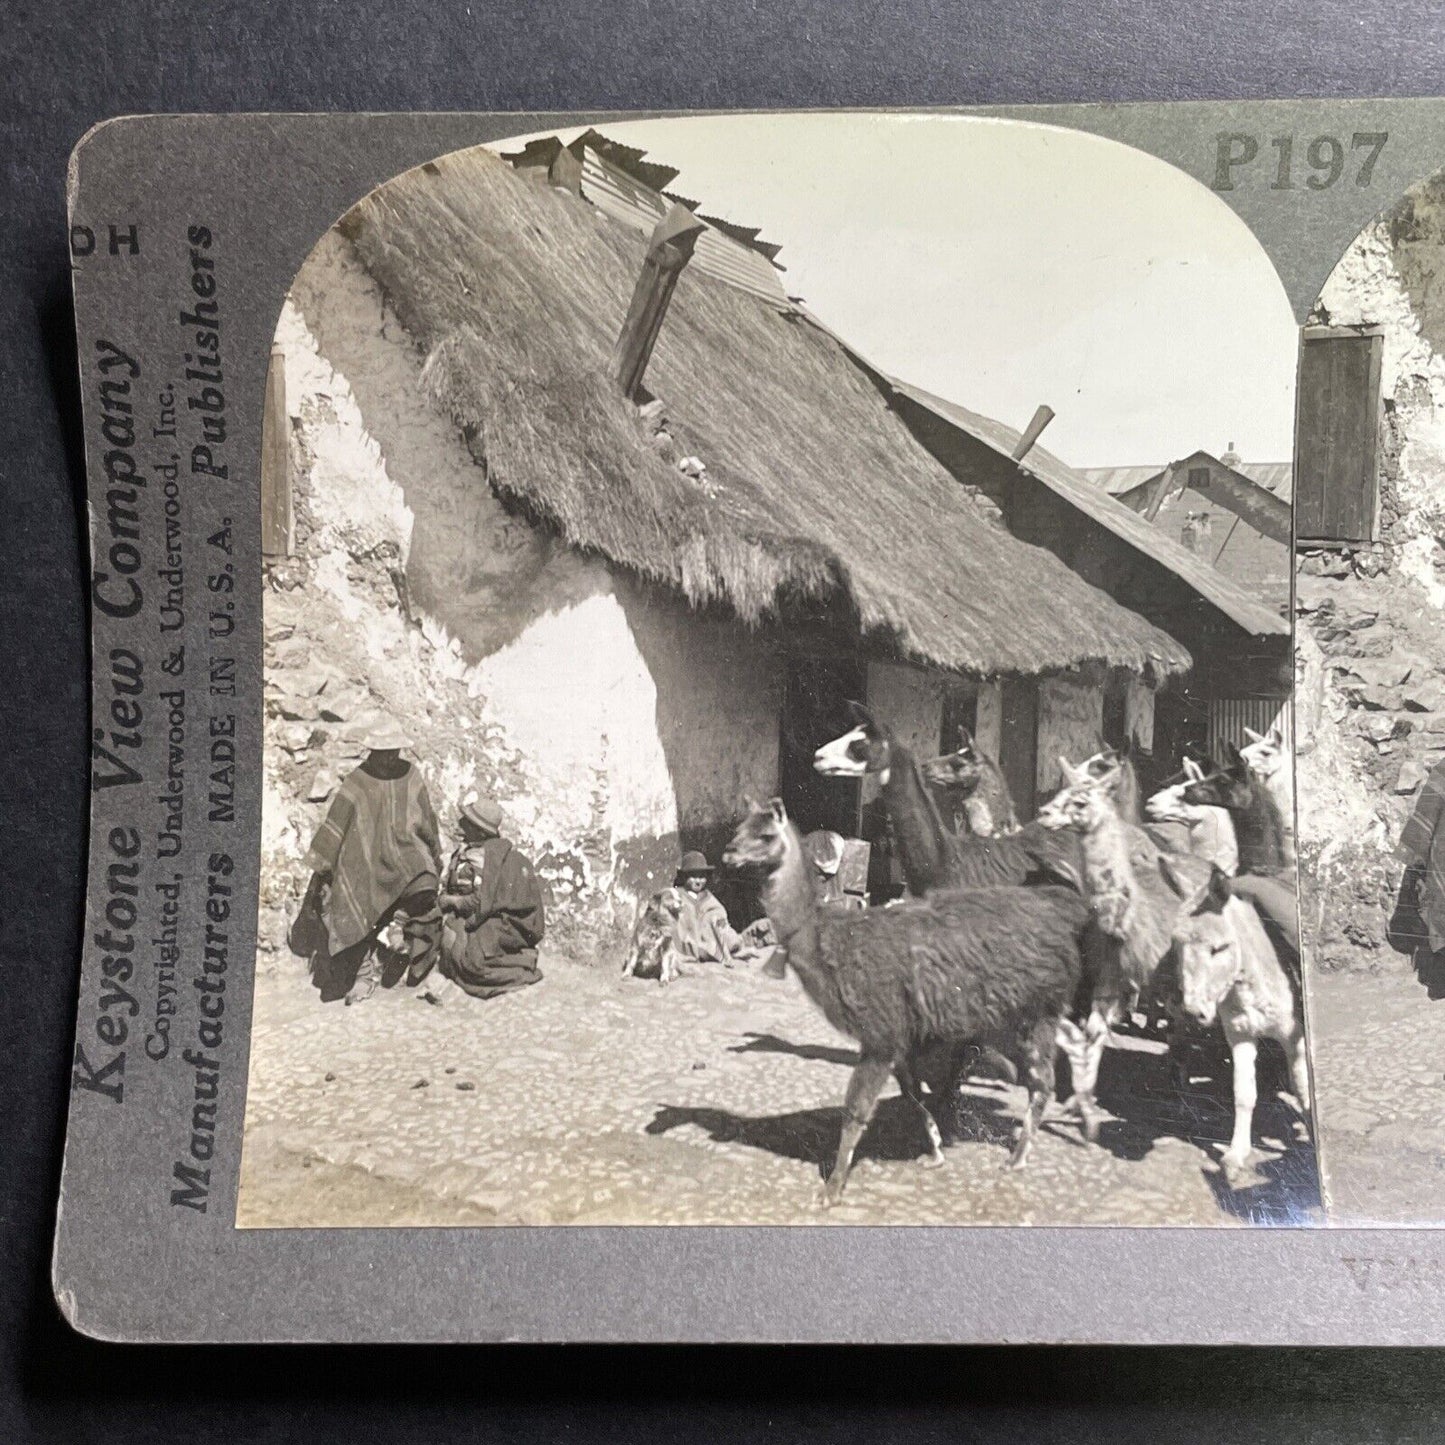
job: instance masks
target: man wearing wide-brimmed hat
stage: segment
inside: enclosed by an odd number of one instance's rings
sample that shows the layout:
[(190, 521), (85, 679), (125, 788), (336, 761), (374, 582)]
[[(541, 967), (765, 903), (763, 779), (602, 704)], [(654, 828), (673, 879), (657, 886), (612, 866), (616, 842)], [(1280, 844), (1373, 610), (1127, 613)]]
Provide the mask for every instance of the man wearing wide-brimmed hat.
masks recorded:
[(292, 947), (311, 956), (314, 977), (324, 996), (336, 997), (344, 988), (347, 1005), (370, 999), (381, 984), (393, 984), (406, 974), (414, 983), (429, 968), (439, 942), (441, 917), (436, 905), (440, 856), (439, 828), (419, 767), (401, 757), (409, 738), (394, 718), (373, 712), (352, 724), (352, 739), (367, 751), (362, 763), (342, 782), (305, 858), (314, 876), (292, 936)]
[[(461, 805), (458, 825), (463, 840), (450, 859), (444, 877), (440, 901), (444, 922), (439, 971), (446, 980), (474, 998), (490, 998), (540, 981), (537, 950), (546, 929), (542, 887), (530, 861), (501, 833), (505, 816), (496, 800), (484, 794), (471, 794)], [(443, 1002), (450, 990), (434, 984), (426, 995), (431, 1002)]]
[(741, 945), (739, 935), (732, 929), (726, 910), (710, 889), (715, 870), (702, 852), (691, 850), (682, 855), (675, 878), (675, 885), (683, 894), (683, 906), (677, 921), (678, 952), (683, 959), (703, 963), (717, 963), (732, 968)]

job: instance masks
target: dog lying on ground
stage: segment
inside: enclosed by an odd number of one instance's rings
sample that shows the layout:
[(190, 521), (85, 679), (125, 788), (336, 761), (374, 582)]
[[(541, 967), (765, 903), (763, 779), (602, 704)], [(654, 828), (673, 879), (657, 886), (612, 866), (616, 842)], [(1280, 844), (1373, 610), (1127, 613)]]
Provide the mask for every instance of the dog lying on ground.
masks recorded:
[(622, 971), (624, 977), (657, 978), (659, 985), (665, 985), (680, 976), (676, 931), (683, 900), (680, 891), (674, 887), (668, 887), (654, 894), (642, 904), (634, 927), (632, 940)]

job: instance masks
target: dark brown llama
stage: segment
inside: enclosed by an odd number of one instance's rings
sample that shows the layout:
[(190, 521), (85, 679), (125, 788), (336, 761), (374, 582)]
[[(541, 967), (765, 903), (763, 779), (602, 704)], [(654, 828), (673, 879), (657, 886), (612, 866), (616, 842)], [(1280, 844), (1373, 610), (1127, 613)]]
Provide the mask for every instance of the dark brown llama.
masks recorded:
[[(813, 766), (825, 776), (859, 777), (870, 774), (878, 775), (899, 858), (910, 892), (919, 898), (949, 889), (1013, 888), (1064, 883), (1082, 891), (1083, 849), (1080, 839), (1032, 823), (1007, 836), (953, 835), (946, 830), (913, 755), (859, 703), (851, 704), (856, 727), (817, 750)], [(1110, 945), (1084, 916), (1079, 941), (1084, 963), (1080, 991), (1061, 1027), (1057, 1042), (1069, 1058), (1073, 1091), (1063, 1110), (1079, 1117), (1087, 1139), (1096, 1139), (1100, 1118), (1084, 1083), (1097, 1069), (1097, 992), (1112, 991)], [(967, 1053), (962, 1051), (950, 1060), (947, 1077), (932, 1079), (950, 1104), (967, 1069)]]
[(980, 748), (968, 728), (960, 725), (958, 748), (921, 764), (924, 781), (940, 798), (955, 832), (991, 836), (1016, 833), (1020, 827), (1015, 803), (999, 761)]
[(824, 1189), (823, 1203), (835, 1204), (842, 1193), (855, 1151), (891, 1073), (928, 1128), (935, 1163), (940, 1157), (934, 1126), (913, 1074), (912, 1060), (930, 1047), (981, 1043), (1012, 1061), (1028, 1091), (1028, 1105), (1009, 1167), (1025, 1164), (1053, 1092), (1055, 1039), (1060, 1021), (1080, 982), (1078, 936), (1088, 913), (1085, 902), (1069, 888), (1008, 888), (947, 892), (864, 913), (819, 909), (799, 835), (776, 798), (766, 806), (754, 805), (724, 853), (724, 866), (761, 873), (765, 911), (805, 989), (833, 1026), (858, 1042), (861, 1056), (848, 1085), (835, 1164)]
[(860, 778), (869, 773), (880, 777), (882, 800), (889, 816), (899, 858), (909, 890), (918, 897), (940, 888), (976, 888), (1000, 885), (1020, 886), (1037, 882), (1078, 882), (1082, 877), (1082, 851), (1076, 839), (1030, 824), (1009, 835), (991, 836), (949, 834), (913, 755), (860, 704), (852, 703), (855, 728), (816, 750), (813, 767), (824, 776)]
[(1269, 878), (1293, 878), (1284, 819), (1267, 783), (1256, 775), (1239, 749), (1231, 744), (1229, 766), (1185, 787), (1182, 797), (1187, 804), (1223, 807), (1230, 813), (1235, 832), (1239, 873)]

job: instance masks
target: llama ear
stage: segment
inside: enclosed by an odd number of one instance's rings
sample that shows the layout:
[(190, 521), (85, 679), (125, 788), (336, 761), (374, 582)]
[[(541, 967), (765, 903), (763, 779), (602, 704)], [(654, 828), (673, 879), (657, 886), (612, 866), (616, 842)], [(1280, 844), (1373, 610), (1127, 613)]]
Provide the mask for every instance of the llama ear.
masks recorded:
[(1265, 741), (1265, 736), (1246, 726), (1243, 730), (1251, 746)]
[(750, 794), (744, 794), (743, 801), (748, 814), (754, 814), (763, 811), (762, 805)]
[(1282, 747), (1284, 743), (1284, 737), (1282, 729), (1278, 724), (1273, 724), (1266, 736), (1266, 741), (1276, 747)]
[(1238, 746), (1231, 741), (1226, 744), (1226, 751), (1229, 764), (1233, 768), (1247, 767), (1247, 762)]
[(965, 725), (960, 725), (958, 730), (959, 734), (959, 751), (967, 752), (974, 748), (974, 739), (969, 729)]
[(1087, 780), (1089, 776), (1085, 768), (1077, 768), (1072, 765), (1067, 758), (1060, 755), (1058, 759), (1063, 777), (1067, 786), (1073, 786)]
[(1186, 756), (1183, 760), (1183, 770), (1186, 778), (1190, 783), (1202, 781), (1204, 777), (1204, 771), (1200, 764)]
[(854, 723), (876, 733), (879, 729), (875, 718), (863, 704), (854, 700), (847, 700), (847, 706), (848, 712)]
[(783, 801), (780, 797), (773, 797), (768, 804), (768, 810), (775, 821), (780, 825), (786, 825), (788, 821), (786, 810)]

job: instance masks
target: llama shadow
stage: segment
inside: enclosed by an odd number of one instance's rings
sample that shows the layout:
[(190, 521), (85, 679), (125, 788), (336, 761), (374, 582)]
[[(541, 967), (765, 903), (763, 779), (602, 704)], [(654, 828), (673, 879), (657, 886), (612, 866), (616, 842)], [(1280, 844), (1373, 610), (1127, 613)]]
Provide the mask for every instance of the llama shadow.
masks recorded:
[(849, 1067), (856, 1065), (859, 1056), (857, 1050), (816, 1044), (797, 1044), (772, 1034), (749, 1033), (745, 1035), (747, 1042), (729, 1046), (728, 1051), (735, 1054), (756, 1053), (785, 1054), (809, 1061), (833, 1063)]
[(1284, 1225), (1305, 1222), (1322, 1207), (1314, 1145), (1296, 1140), (1293, 1125), (1295, 1114), (1275, 1092), (1288, 1086), (1283, 1054), (1272, 1048), (1262, 1048), (1259, 1057), (1259, 1101), (1255, 1118), (1254, 1137), (1284, 1140), (1286, 1147), (1280, 1156), (1254, 1162), (1251, 1181), (1238, 1189), (1232, 1187), (1217, 1161), (1229, 1142), (1233, 1121), (1232, 1082), (1227, 1055), (1212, 1067), (1206, 1057), (1204, 1078), (1193, 1076), (1187, 1087), (1176, 1087), (1166, 1055), (1127, 1049), (1108, 1049), (1101, 1067), (1097, 1094), (1100, 1104), (1116, 1118), (1101, 1128), (1099, 1143), (1118, 1158), (1137, 1162), (1148, 1155), (1162, 1137), (1182, 1140), (1200, 1151), (1201, 1171), (1222, 1213), (1247, 1223)]
[[(661, 1105), (643, 1132), (656, 1137), (686, 1126), (702, 1128), (713, 1142), (737, 1143), (787, 1159), (813, 1164), (822, 1176), (832, 1167), (843, 1122), (842, 1106), (828, 1106), (754, 1118), (714, 1107)], [(926, 1157), (927, 1149), (917, 1113), (911, 1104), (898, 1094), (880, 1100), (855, 1157), (890, 1163), (914, 1163)], [(980, 1138), (993, 1142), (1012, 1139), (1016, 1124), (994, 1100), (980, 1100), (982, 1117), (968, 1120), (968, 1132), (954, 1131), (955, 1140)], [(1000, 1116), (996, 1127), (987, 1115), (991, 1109)]]

